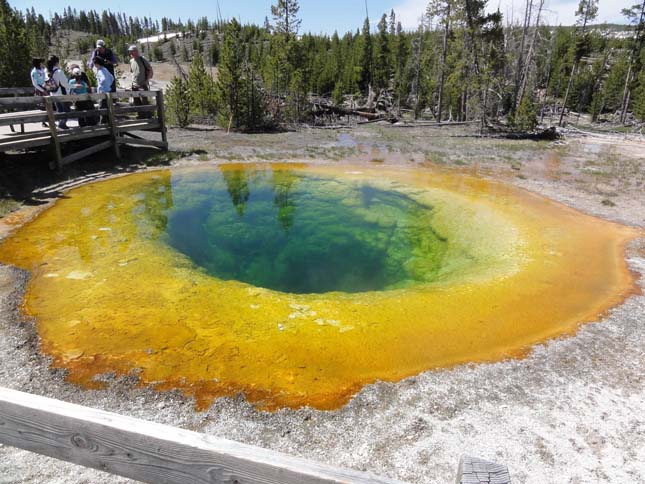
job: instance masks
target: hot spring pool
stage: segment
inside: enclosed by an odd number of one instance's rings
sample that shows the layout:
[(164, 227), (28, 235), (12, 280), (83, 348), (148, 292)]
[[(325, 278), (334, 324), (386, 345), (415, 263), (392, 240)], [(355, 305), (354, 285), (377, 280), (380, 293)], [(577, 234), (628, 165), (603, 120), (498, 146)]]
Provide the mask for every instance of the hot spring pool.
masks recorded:
[(131, 374), (160, 390), (177, 388), (194, 397), (203, 409), (216, 397), (241, 393), (261, 408), (312, 406), (326, 410), (339, 407), (364, 385), (378, 380), (395, 381), (432, 368), (518, 356), (532, 344), (573, 330), (582, 322), (591, 320), (629, 294), (635, 284), (624, 260), (624, 244), (638, 234), (632, 229), (603, 221), (518, 189), (472, 177), (425, 169), (271, 164), (239, 165), (156, 171), (126, 176), (77, 188), (1, 243), (0, 260), (31, 272), (23, 308), (36, 322), (43, 352), (51, 356), (55, 367), (67, 368), (69, 380), (90, 387), (101, 387), (98, 376), (106, 373)]

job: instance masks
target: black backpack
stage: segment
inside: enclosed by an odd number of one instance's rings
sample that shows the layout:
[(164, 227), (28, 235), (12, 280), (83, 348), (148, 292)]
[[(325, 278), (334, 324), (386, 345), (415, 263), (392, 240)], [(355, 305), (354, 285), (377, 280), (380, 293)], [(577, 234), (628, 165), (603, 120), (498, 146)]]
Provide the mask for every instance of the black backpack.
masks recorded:
[(51, 73), (50, 77), (45, 82), (44, 87), (49, 93), (57, 91), (60, 86), (62, 96), (67, 94), (65, 87), (59, 85), (59, 83), (52, 77), (56, 72), (61, 69), (55, 68)]

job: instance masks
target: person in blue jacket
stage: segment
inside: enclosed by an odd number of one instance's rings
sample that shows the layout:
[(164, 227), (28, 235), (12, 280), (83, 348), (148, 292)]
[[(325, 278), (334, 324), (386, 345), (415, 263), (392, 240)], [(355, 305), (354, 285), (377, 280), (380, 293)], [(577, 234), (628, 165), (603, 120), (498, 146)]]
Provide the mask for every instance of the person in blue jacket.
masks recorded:
[[(88, 78), (79, 67), (72, 68), (72, 77), (69, 82), (70, 94), (82, 95), (90, 93), (91, 88), (84, 78)], [(96, 125), (99, 119), (95, 116), (88, 116), (88, 111), (93, 111), (95, 108), (92, 100), (80, 100), (75, 102), (76, 111), (83, 112), (85, 116), (77, 118), (80, 127)]]
[[(94, 60), (94, 64), (96, 71), (96, 76), (98, 85), (97, 90), (98, 93), (110, 93), (112, 84), (114, 81), (114, 76), (110, 73), (106, 67), (106, 61), (101, 57), (96, 57)], [(107, 99), (102, 99), (100, 104), (101, 109), (107, 109)], [(101, 116), (101, 124), (106, 124), (108, 120), (107, 116)]]

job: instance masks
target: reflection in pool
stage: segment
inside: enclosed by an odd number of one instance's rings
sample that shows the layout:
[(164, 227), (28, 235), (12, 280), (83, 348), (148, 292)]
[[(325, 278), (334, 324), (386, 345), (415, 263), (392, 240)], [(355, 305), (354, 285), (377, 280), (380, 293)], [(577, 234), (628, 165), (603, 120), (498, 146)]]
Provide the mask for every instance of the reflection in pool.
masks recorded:
[[(340, 180), (287, 171), (255, 171), (239, 170), (176, 174), (172, 178), (173, 207), (161, 214), (163, 219), (168, 221), (166, 231), (168, 243), (188, 256), (211, 275), (226, 280), (237, 280), (264, 288), (293, 293), (356, 292), (392, 289), (433, 280), (439, 269), (447, 242), (431, 229), (432, 207), (397, 191), (378, 188), (366, 183)], [(153, 209), (144, 206), (142, 216), (148, 224)]]
[(36, 320), (43, 352), (52, 356), (54, 366), (69, 369), (69, 380), (91, 387), (101, 386), (96, 377), (105, 373), (136, 374), (142, 383), (161, 389), (179, 388), (205, 407), (216, 397), (241, 393), (262, 408), (310, 406), (326, 409), (338, 408), (365, 384), (379, 380), (395, 381), (428, 369), (470, 361), (488, 361), (521, 354), (531, 344), (571, 331), (629, 295), (634, 283), (623, 258), (624, 243), (639, 234), (634, 230), (593, 218), (523, 191), (481, 179), (423, 169), (271, 165), (237, 165), (141, 173), (80, 187), (5, 240), (0, 247), (0, 260), (31, 271), (23, 309)]

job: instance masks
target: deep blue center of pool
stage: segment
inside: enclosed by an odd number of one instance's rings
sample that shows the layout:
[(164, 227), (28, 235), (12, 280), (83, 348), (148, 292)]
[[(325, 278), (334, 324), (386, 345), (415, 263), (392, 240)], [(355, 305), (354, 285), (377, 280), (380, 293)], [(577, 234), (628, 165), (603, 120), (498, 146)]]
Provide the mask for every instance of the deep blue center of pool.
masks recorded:
[[(432, 208), (398, 191), (379, 188), (360, 182), (345, 181), (285, 170), (227, 170), (221, 171), (173, 174), (170, 187), (152, 187), (157, 193), (146, 205), (149, 217), (157, 223), (162, 219), (163, 240), (213, 276), (226, 280), (236, 280), (260, 287), (291, 293), (361, 292), (398, 288), (429, 280), (440, 264), (445, 244), (431, 229)], [(164, 199), (163, 217), (159, 217), (158, 202)]]

